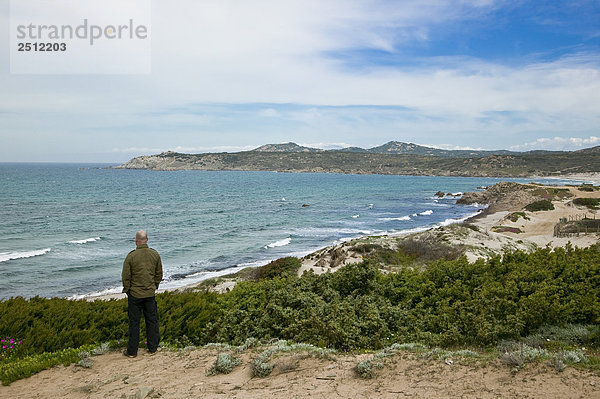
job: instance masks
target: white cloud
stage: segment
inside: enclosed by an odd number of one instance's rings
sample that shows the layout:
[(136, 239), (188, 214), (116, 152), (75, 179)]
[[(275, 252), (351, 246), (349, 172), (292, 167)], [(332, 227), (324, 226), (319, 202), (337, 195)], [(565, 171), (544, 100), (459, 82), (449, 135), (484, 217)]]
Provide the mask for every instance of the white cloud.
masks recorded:
[(545, 137), (539, 138), (534, 141), (520, 145), (512, 146), (511, 149), (520, 151), (541, 149), (546, 150), (575, 150), (600, 145), (600, 137), (595, 136), (591, 136), (587, 138), (575, 137), (550, 137), (552, 138)]
[(298, 143), (299, 145), (312, 148), (317, 148), (326, 150), (335, 149), (340, 149), (349, 147), (353, 147), (356, 145), (340, 142), (331, 143), (323, 142), (319, 142), (315, 143)]
[(164, 148), (139, 147), (117, 148), (113, 148), (111, 152), (119, 153), (140, 154), (155, 154), (170, 151), (182, 153), (199, 153), (232, 152), (248, 151), (260, 146), (258, 145), (247, 145), (245, 146), (201, 146), (197, 147), (179, 146)]
[(259, 111), (258, 115), (262, 117), (277, 117), (281, 115), (275, 110), (276, 109), (271, 108), (267, 108)]
[(159, 153), (165, 151), (165, 149), (158, 148), (142, 147), (129, 147), (127, 148), (114, 148), (110, 151), (116, 153), (133, 153), (148, 154), (152, 154)]
[(483, 148), (477, 148), (466, 146), (461, 146), (450, 144), (438, 144), (434, 145), (424, 144), (419, 144), (424, 146), (429, 147), (447, 150), (461, 150), (476, 151), (487, 150)]
[[(401, 53), (405, 43), (431, 41), (433, 29), (450, 22), (475, 20), (504, 2), (485, 0), (450, 2), (439, 0), (413, 1), (377, 1), (317, 0), (285, 1), (179, 0), (153, 3), (153, 63), (151, 75), (105, 76), (20, 76), (0, 74), (0, 135), (5, 143), (18, 135), (34, 141), (36, 133), (65, 137), (63, 145), (69, 147), (69, 137), (80, 137), (92, 130), (97, 134), (123, 132), (97, 144), (99, 151), (129, 153), (145, 148), (150, 154), (180, 147), (195, 152), (245, 148), (250, 143), (295, 141), (333, 143), (351, 141), (364, 148), (391, 140), (447, 143), (450, 136), (456, 148), (505, 148), (517, 142), (529, 142), (518, 147), (560, 144), (556, 141), (537, 143), (538, 137), (585, 137), (597, 134), (600, 123), (600, 61), (597, 54), (581, 53), (550, 62), (538, 62), (523, 66), (508, 66), (472, 58), (446, 57), (423, 59), (420, 67), (367, 66), (353, 70), (331, 54), (362, 49)], [(228, 115), (228, 107), (250, 103), (267, 105), (251, 112), (263, 125), (234, 121), (239, 115)], [(278, 122), (277, 133), (265, 134), (264, 125)], [(0, 153), (0, 159), (8, 159), (14, 152), (8, 144)], [(140, 130), (147, 136), (160, 135), (138, 146)], [(216, 107), (217, 111), (193, 111), (197, 104)], [(285, 104), (305, 104), (303, 108), (286, 108)], [(360, 109), (344, 109), (349, 105), (367, 105)], [(2, 62), (8, 52), (0, 51)]]

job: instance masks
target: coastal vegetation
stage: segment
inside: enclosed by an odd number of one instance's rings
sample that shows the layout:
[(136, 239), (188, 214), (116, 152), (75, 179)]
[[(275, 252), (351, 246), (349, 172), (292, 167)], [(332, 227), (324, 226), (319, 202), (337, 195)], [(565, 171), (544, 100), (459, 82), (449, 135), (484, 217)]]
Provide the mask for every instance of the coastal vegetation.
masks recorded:
[(518, 233), (522, 233), (522, 231), (521, 229), (517, 227), (507, 226), (493, 226), (491, 230), (498, 233), (508, 232), (518, 234)]
[(580, 186), (578, 186), (578, 190), (580, 191), (591, 192), (598, 191), (598, 189), (600, 188), (590, 184), (583, 184)]
[[(574, 325), (582, 331), (574, 344), (597, 350), (600, 343), (600, 251), (597, 245), (582, 249), (568, 246), (562, 248), (537, 250), (531, 253), (513, 252), (470, 263), (465, 257), (429, 261), (425, 267), (413, 268), (407, 260), (415, 256), (400, 250), (395, 253), (375, 247), (365, 248), (363, 261), (340, 268), (337, 272), (318, 275), (309, 272), (300, 277), (290, 272), (299, 264), (295, 258), (286, 258), (269, 266), (258, 278), (238, 283), (231, 291), (219, 294), (206, 289), (200, 292), (167, 292), (157, 295), (162, 339), (165, 343), (181, 347), (203, 345), (214, 342), (232, 345), (244, 345), (249, 339), (263, 342), (278, 339), (341, 351), (376, 350), (409, 343), (452, 349), (463, 347), (496, 348), (504, 341), (520, 342), (527, 337), (539, 335), (536, 342), (545, 346), (546, 332)], [(19, 342), (19, 354), (0, 360), (0, 376), (5, 384), (53, 364), (74, 362), (77, 348), (109, 342), (117, 346), (127, 338), (126, 300), (92, 301), (34, 297), (29, 299), (13, 298), (0, 302), (0, 335)], [(389, 261), (398, 263), (392, 272), (381, 272), (381, 264)], [(229, 359), (224, 355), (214, 372), (223, 372)], [(15, 371), (27, 363), (26, 372), (15, 375)], [(532, 339), (527, 345), (534, 347)]]
[(519, 218), (522, 218), (526, 220), (530, 220), (530, 218), (524, 213), (526, 212), (513, 212), (508, 215), (507, 214), (507, 219), (513, 222), (517, 222)]
[(590, 209), (598, 209), (598, 208), (600, 204), (600, 200), (597, 198), (577, 198), (573, 200), (573, 204), (580, 206), (584, 206)]
[(555, 209), (553, 203), (549, 200), (539, 200), (541, 201), (536, 201), (529, 204), (525, 206), (525, 209), (531, 212), (542, 211), (546, 211)]
[(438, 150), (432, 148), (416, 146), (405, 143), (389, 143), (379, 148), (360, 151), (322, 150), (291, 147), (284, 145), (266, 145), (264, 149), (233, 153), (218, 153), (190, 154), (167, 152), (155, 155), (137, 157), (118, 167), (126, 169), (179, 170), (224, 170), (343, 173), (362, 174), (431, 175), (444, 176), (489, 176), (522, 177), (535, 175), (548, 176), (576, 173), (596, 172), (600, 170), (599, 147), (570, 152), (535, 151), (522, 153), (504, 151), (490, 152)]

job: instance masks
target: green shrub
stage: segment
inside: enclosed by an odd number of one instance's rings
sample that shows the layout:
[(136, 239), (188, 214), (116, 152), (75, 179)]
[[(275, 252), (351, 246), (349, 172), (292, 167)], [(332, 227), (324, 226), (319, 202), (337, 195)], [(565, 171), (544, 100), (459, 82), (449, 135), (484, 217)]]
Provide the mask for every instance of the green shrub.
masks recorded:
[(548, 358), (549, 354), (547, 350), (538, 348), (534, 348), (522, 343), (515, 343), (507, 350), (505, 350), (501, 358), (501, 362), (512, 367), (519, 368), (523, 366), (527, 363), (539, 359)]
[(210, 369), (207, 373), (207, 375), (226, 374), (231, 373), (235, 367), (241, 364), (241, 359), (236, 357), (232, 357), (227, 352), (222, 352), (218, 354), (217, 358), (214, 363)]
[(587, 192), (591, 192), (595, 191), (594, 187), (586, 186), (582, 186), (577, 189), (580, 191)]
[(521, 217), (526, 220), (527, 220), (531, 219), (524, 213), (526, 212), (514, 212), (507, 215), (507, 219), (508, 219), (512, 222), (517, 222), (520, 217)]
[(412, 258), (427, 262), (441, 259), (450, 260), (457, 259), (464, 254), (464, 249), (462, 246), (450, 245), (438, 239), (421, 239), (407, 238), (398, 242), (400, 251)]
[(592, 185), (593, 184), (585, 184), (585, 183), (578, 187), (578, 189), (579, 191), (590, 192), (596, 191), (600, 189), (600, 187)]
[(309, 344), (290, 344), (285, 340), (280, 340), (260, 354), (253, 362), (251, 371), (253, 377), (265, 377), (269, 375), (274, 368), (274, 364), (269, 363), (271, 357), (278, 353), (295, 351), (298, 352), (306, 352), (309, 354), (315, 355), (320, 358), (324, 358), (335, 352), (335, 350), (319, 348)]
[[(600, 251), (597, 245), (585, 249), (568, 247), (553, 249), (546, 248), (527, 253), (518, 251), (471, 263), (464, 257), (454, 260), (440, 260), (429, 263), (424, 269), (399, 268), (392, 273), (382, 273), (372, 260), (342, 267), (338, 272), (319, 275), (307, 272), (300, 278), (293, 276), (238, 283), (230, 292), (219, 294), (211, 292), (168, 292), (157, 295), (162, 341), (181, 347), (201, 346), (213, 342), (239, 346), (258, 340), (282, 339), (341, 350), (369, 349), (380, 350), (396, 343), (417, 342), (431, 346), (452, 347), (462, 345), (486, 346), (543, 333), (529, 342), (540, 342), (540, 338), (555, 340), (541, 327), (554, 325), (566, 330), (560, 334), (573, 337), (572, 341), (598, 347), (600, 341), (597, 329), (586, 331), (577, 325), (596, 325), (600, 319)], [(17, 337), (22, 342), (18, 358), (56, 352), (109, 341), (126, 341), (127, 323), (126, 300), (88, 302), (34, 297), (28, 300), (17, 298), (0, 301), (0, 337)]]
[(580, 206), (585, 206), (591, 209), (598, 209), (599, 203), (600, 205), (600, 200), (596, 198), (577, 198), (573, 200), (573, 204)]
[(539, 187), (533, 190), (532, 193), (537, 196), (547, 200), (552, 200), (556, 198), (561, 199), (573, 196), (568, 188)]
[(541, 211), (554, 210), (554, 206), (551, 201), (547, 200), (539, 200), (541, 201), (536, 201), (527, 205), (525, 209), (531, 212)]
[(278, 277), (297, 275), (296, 274), (301, 265), (301, 263), (299, 259), (295, 257), (285, 257), (273, 261), (266, 265), (256, 269), (255, 280), (266, 279), (272, 279)]
[(46, 369), (53, 367), (59, 364), (67, 365), (75, 362), (79, 359), (82, 359), (79, 354), (83, 351), (91, 349), (91, 345), (81, 348), (72, 348), (50, 353), (45, 353), (28, 356), (22, 358), (0, 363), (0, 377), (3, 385), (9, 385), (10, 383), (20, 379), (29, 377), (34, 374)]
[(492, 231), (500, 233), (504, 232), (508, 232), (515, 233), (515, 234), (522, 233), (522, 231), (521, 229), (517, 227), (505, 226), (493, 226), (491, 229)]
[(362, 378), (367, 379), (373, 378), (374, 374), (373, 367), (374, 367), (372, 359), (364, 359), (357, 364), (356, 369), (357, 374)]

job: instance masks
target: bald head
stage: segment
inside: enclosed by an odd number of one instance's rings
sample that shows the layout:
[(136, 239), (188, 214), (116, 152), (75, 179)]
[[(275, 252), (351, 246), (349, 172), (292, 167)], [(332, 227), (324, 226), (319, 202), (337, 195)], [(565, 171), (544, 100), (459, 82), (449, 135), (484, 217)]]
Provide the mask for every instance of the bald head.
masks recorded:
[(136, 244), (146, 244), (148, 239), (146, 231), (142, 230), (141, 230), (136, 233)]

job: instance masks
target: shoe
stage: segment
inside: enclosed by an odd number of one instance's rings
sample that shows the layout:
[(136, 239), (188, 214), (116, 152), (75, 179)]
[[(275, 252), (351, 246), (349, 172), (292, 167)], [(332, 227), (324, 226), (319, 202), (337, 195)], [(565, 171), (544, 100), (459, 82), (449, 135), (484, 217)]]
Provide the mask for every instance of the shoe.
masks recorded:
[(130, 358), (134, 358), (138, 355), (137, 354), (135, 355), (129, 354), (127, 350), (125, 350), (124, 352), (123, 350), (123, 355)]
[(157, 350), (152, 351), (148, 350), (148, 354), (150, 355), (154, 355), (161, 349), (159, 348), (155, 349)]

